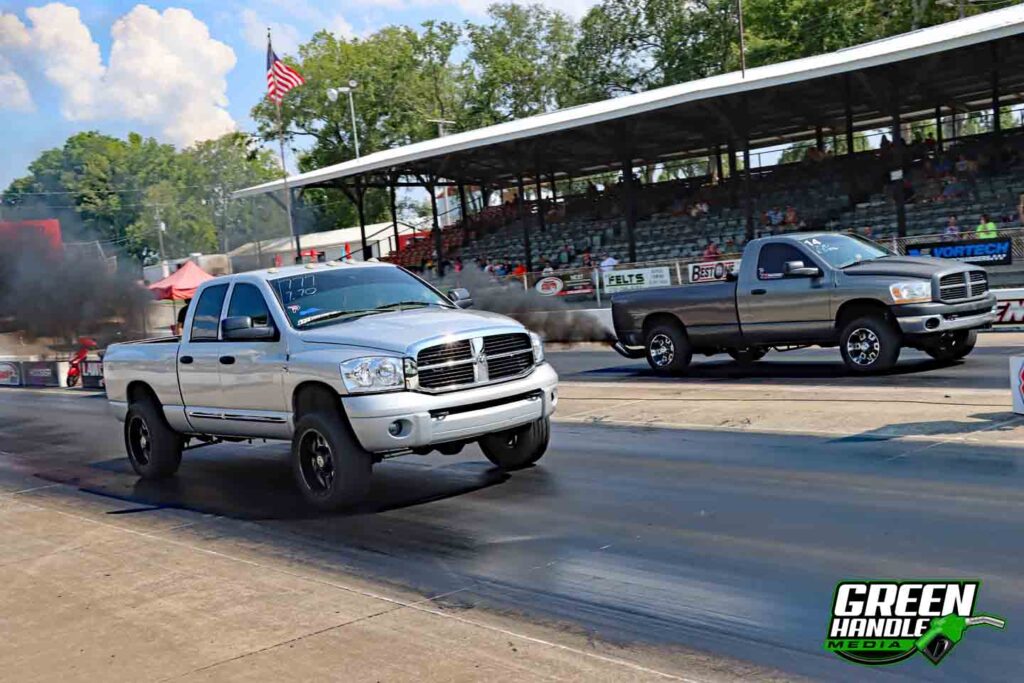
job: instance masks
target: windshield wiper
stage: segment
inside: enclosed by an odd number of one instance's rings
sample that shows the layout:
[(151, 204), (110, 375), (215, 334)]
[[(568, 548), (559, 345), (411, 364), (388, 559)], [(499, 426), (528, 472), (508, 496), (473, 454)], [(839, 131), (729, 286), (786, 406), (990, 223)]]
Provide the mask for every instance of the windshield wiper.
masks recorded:
[(375, 309), (367, 309), (365, 310), (344, 311), (340, 310), (329, 311), (311, 316), (301, 319), (295, 323), (296, 328), (303, 328), (310, 324), (345, 317), (358, 317), (379, 312)]
[(379, 306), (374, 309), (376, 311), (384, 311), (397, 308), (401, 310), (406, 307), (422, 307), (437, 306), (440, 304), (421, 301), (402, 301), (400, 302), (386, 304)]

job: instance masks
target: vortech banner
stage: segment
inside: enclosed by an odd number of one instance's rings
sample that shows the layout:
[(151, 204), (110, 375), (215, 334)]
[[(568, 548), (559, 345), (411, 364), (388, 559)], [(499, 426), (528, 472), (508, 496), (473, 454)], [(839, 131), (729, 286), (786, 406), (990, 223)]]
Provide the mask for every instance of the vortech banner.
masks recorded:
[(907, 245), (907, 256), (928, 256), (959, 261), (966, 263), (985, 266), (1008, 265), (1012, 263), (1012, 238), (997, 238), (993, 239), (979, 239), (950, 242), (941, 242)]

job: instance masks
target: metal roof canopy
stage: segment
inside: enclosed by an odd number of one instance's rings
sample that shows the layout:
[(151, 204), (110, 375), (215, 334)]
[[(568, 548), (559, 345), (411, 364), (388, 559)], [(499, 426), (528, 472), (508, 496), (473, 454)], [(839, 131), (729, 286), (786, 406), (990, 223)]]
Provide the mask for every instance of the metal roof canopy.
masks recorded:
[[(287, 178), (290, 188), (339, 187), (344, 181), (385, 186), (397, 177), (430, 177), (498, 187), (515, 184), (518, 176), (550, 175), (573, 176), (620, 168), (626, 159), (645, 165), (669, 159), (707, 155), (718, 145), (742, 149), (746, 137), (750, 148), (807, 138), (817, 126), (845, 132), (848, 100), (855, 130), (889, 125), (896, 111), (907, 121), (934, 116), (936, 106), (962, 111), (990, 108), (995, 92), (1003, 105), (1024, 100), (1024, 4), (1002, 9), (831, 53), (746, 70), (746, 77), (736, 72), (602, 101), (390, 149)], [(236, 198), (283, 190), (279, 180), (234, 192)]]

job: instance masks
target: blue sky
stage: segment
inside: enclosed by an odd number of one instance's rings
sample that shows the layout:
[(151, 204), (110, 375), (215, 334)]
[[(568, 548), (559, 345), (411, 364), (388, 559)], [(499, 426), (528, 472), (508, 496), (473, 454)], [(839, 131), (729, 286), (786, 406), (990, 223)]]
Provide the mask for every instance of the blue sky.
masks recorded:
[[(69, 135), (85, 129), (121, 136), (132, 130), (180, 145), (234, 128), (252, 130), (249, 111), (265, 92), (265, 27), (274, 29), (276, 52), (286, 54), (321, 28), (355, 37), (393, 23), (416, 25), (427, 19), (481, 21), (486, 3), (472, 0), (367, 0), (335, 2), (308, 0), (225, 0), (205, 2), (149, 2), (70, 0), (52, 3), (4, 0), (0, 16), (0, 93), (0, 129), (6, 131), (4, 155), (0, 156), (0, 189), (26, 172), (27, 165), (43, 150), (59, 146)], [(594, 0), (542, 0), (542, 4), (579, 16)]]

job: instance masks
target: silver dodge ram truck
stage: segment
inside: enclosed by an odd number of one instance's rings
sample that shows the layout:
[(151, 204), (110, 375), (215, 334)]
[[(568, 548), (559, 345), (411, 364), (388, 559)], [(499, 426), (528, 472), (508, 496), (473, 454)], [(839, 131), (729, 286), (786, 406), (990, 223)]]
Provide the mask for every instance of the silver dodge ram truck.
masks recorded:
[(498, 468), (512, 470), (532, 464), (543, 456), (549, 440), (549, 419), (557, 403), (557, 374), (545, 361), (541, 340), (515, 321), (497, 314), (464, 310), (473, 303), (465, 289), (452, 290), (447, 296), (402, 268), (387, 264), (331, 262), (245, 273), (209, 280), (197, 291), (187, 311), (182, 336), (112, 345), (105, 356), (104, 371), (110, 404), (124, 427), (125, 447), (132, 466), (141, 477), (153, 479), (171, 476), (178, 470), (183, 450), (207, 444), (254, 439), (290, 440), (294, 476), (305, 498), (317, 508), (331, 509), (354, 504), (367, 494), (373, 464), (393, 455), (436, 451), (453, 455), (474, 441)]

